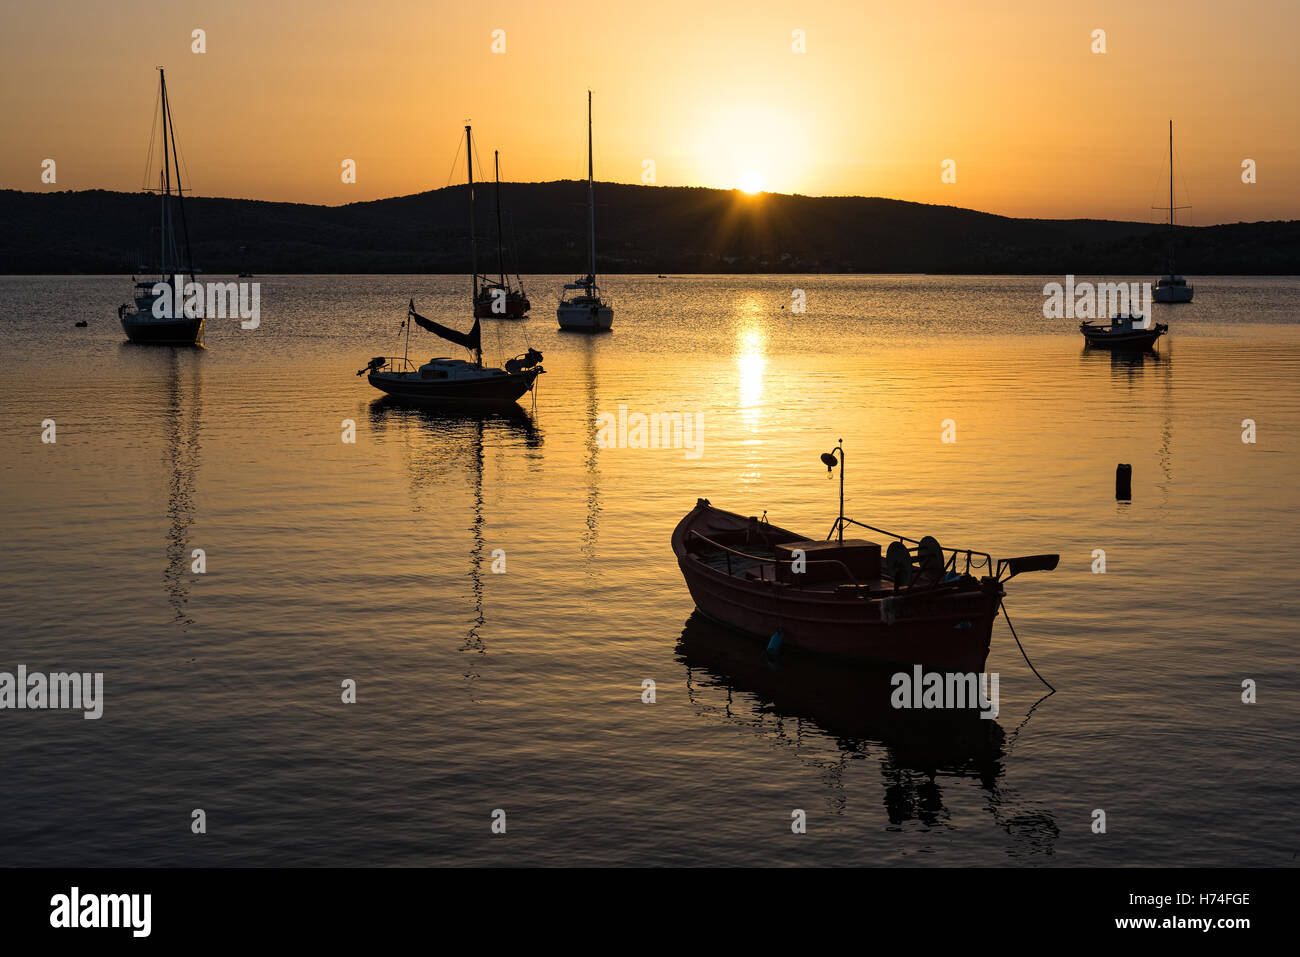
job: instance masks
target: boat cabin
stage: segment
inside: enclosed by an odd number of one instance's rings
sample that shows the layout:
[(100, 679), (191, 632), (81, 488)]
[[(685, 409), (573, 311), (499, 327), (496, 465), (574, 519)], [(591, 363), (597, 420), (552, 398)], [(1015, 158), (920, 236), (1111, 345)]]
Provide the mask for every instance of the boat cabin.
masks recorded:
[(805, 540), (776, 544), (773, 550), (779, 572), (778, 580), (795, 581), (794, 566), (783, 564), (795, 560), (794, 551), (801, 551), (806, 565), (799, 580), (807, 583), (851, 580), (862, 583), (879, 581), (881, 577), (881, 546), (877, 543), (859, 539), (846, 539), (842, 541), (830, 540)]
[(1146, 317), (1140, 315), (1126, 314), (1121, 313), (1112, 317), (1109, 329), (1113, 332), (1124, 333), (1145, 330), (1147, 321)]
[(461, 359), (439, 357), (430, 359), (428, 363), (419, 367), (418, 374), (421, 379), (441, 379), (445, 380), (466, 379), (479, 379), (506, 375), (504, 370), (479, 366)]

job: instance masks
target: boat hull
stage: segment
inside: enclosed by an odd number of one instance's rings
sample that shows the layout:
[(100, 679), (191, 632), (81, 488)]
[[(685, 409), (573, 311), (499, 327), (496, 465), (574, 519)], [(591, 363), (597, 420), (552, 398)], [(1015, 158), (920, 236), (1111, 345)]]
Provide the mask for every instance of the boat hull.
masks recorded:
[(120, 319), (123, 330), (131, 342), (136, 343), (164, 345), (195, 345), (201, 340), (204, 322), (203, 318), (156, 319), (151, 316), (147, 318), (138, 318), (131, 315), (125, 315)]
[[(890, 622), (882, 612), (883, 598), (860, 597), (851, 590), (835, 592), (802, 587), (782, 581), (744, 579), (713, 567), (694, 554), (690, 545), (692, 529), (705, 536), (743, 529), (749, 519), (700, 504), (678, 524), (671, 538), (680, 569), (697, 609), (706, 617), (733, 630), (767, 642), (779, 628), (783, 647), (826, 657), (868, 663), (907, 666), (919, 665), (962, 672), (982, 672), (990, 646), (992, 627), (1000, 605), (1001, 587), (988, 578), (957, 591), (911, 592), (891, 606)], [(792, 542), (805, 540), (804, 536), (768, 525), (764, 527), (772, 541)]]
[(1103, 327), (1092, 328), (1081, 325), (1081, 331), (1088, 345), (1097, 347), (1136, 350), (1151, 349), (1159, 338), (1167, 333), (1167, 324), (1157, 324), (1148, 329), (1119, 332), (1112, 332)]
[(470, 407), (495, 407), (513, 404), (531, 389), (541, 369), (531, 369), (524, 372), (466, 380), (432, 380), (421, 378), (418, 373), (371, 372), (367, 380), (374, 387), (400, 401), (418, 405)]
[(514, 293), (506, 296), (504, 303), (504, 312), (494, 311), (495, 298), (490, 296), (477, 298), (474, 303), (474, 318), (497, 318), (516, 319), (524, 317), (530, 310), (531, 304), (527, 297)]
[(607, 331), (612, 327), (613, 311), (610, 306), (562, 305), (557, 308), (557, 320), (561, 329), (571, 331), (594, 332)]
[(1152, 291), (1152, 298), (1154, 302), (1169, 304), (1192, 302), (1195, 289), (1190, 285), (1157, 285)]

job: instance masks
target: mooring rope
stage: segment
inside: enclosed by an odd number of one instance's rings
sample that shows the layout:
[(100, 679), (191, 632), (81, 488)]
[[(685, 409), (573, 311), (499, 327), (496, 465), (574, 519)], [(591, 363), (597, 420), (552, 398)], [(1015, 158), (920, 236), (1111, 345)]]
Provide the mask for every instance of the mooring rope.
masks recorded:
[(1023, 647), (1006, 610), (1003, 600), (999, 597), (999, 604), (1003, 614), (1022, 654), (1026, 662), (1039, 680), (1054, 693), (1056, 690), (1037, 670), (1033, 665)]

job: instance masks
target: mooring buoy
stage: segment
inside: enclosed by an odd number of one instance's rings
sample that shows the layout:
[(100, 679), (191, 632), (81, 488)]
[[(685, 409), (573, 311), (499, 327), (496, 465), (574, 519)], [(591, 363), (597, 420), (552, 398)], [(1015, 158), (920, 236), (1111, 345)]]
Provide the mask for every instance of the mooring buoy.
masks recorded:
[(1132, 466), (1129, 464), (1117, 464), (1115, 484), (1115, 495), (1117, 500), (1122, 500), (1126, 501), (1131, 500), (1131, 488)]

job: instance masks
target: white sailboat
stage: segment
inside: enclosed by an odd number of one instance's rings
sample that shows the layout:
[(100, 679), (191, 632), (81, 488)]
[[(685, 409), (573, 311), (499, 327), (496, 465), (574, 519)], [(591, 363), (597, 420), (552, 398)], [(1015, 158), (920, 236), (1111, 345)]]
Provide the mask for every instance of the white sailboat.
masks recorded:
[(589, 257), (587, 274), (573, 282), (565, 284), (563, 297), (557, 309), (557, 318), (561, 329), (575, 331), (596, 332), (609, 330), (612, 326), (613, 308), (603, 300), (596, 280), (594, 226), (594, 202), (591, 105), (591, 92), (588, 91), (588, 247)]
[(1176, 207), (1174, 203), (1174, 190), (1172, 120), (1169, 122), (1169, 156), (1170, 160), (1169, 207), (1154, 207), (1169, 210), (1168, 275), (1160, 278), (1156, 281), (1152, 293), (1153, 301), (1163, 303), (1179, 303), (1193, 301), (1194, 287), (1181, 276), (1177, 275), (1174, 265), (1175, 209), (1188, 207)]

